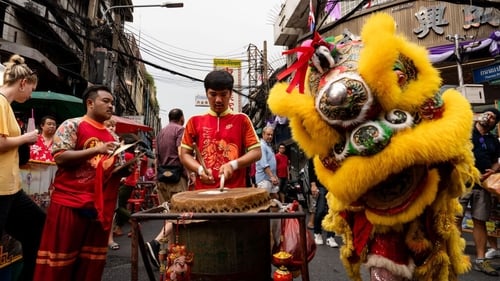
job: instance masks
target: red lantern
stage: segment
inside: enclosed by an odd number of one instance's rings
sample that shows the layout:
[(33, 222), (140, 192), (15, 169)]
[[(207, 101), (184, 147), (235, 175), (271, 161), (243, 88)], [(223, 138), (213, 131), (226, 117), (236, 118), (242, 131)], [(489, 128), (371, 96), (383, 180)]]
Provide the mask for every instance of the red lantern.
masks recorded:
[(273, 275), (273, 281), (292, 281), (293, 279), (292, 273), (288, 271), (288, 269), (284, 266), (282, 266), (276, 270)]

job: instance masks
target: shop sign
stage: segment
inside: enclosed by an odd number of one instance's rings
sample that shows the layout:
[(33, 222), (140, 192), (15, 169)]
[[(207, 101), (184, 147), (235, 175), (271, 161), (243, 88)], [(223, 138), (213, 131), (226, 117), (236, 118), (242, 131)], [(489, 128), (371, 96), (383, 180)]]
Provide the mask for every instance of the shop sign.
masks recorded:
[(495, 65), (491, 65), (479, 68), (473, 70), (473, 77), (474, 83), (480, 83), (487, 82), (500, 79), (500, 64), (493, 64)]

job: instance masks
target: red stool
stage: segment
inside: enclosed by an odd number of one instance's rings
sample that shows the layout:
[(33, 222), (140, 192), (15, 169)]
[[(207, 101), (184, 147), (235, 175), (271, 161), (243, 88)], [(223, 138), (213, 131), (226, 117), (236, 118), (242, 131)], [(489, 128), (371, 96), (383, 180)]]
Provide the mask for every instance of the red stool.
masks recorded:
[(154, 192), (149, 195), (150, 200), (148, 201), (150, 201), (152, 205), (151, 207), (157, 207), (159, 204), (159, 200), (158, 193)]
[(128, 209), (129, 209), (131, 213), (137, 212), (141, 210), (145, 201), (145, 190), (140, 188), (134, 188), (130, 198), (127, 201), (128, 205)]
[[(145, 200), (143, 205), (146, 209), (154, 207), (159, 205), (159, 201), (157, 196), (154, 191), (156, 187), (156, 182), (154, 181), (138, 181), (135, 187), (145, 191), (143, 199), (144, 198)], [(156, 201), (155, 199), (156, 196)]]

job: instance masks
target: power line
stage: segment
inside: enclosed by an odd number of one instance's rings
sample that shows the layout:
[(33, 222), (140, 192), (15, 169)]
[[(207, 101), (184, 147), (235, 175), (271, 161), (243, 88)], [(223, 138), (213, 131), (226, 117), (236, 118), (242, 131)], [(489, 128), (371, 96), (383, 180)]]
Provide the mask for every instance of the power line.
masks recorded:
[[(24, 10), (40, 20), (48, 23), (58, 27), (66, 32), (71, 33), (77, 37), (94, 43), (104, 47), (109, 50), (113, 51), (122, 56), (142, 63), (177, 76), (185, 78), (189, 80), (199, 82), (203, 82), (203, 80), (199, 78), (165, 67), (164, 67), (152, 62), (112, 47), (105, 42), (100, 41), (87, 35), (82, 34), (77, 31), (71, 29), (66, 26), (52, 20), (42, 17), (35, 13), (33, 13), (29, 10), (10, 1), (6, 1), (0, 0), (0, 1), (11, 5)], [(27, 30), (17, 26), (3, 22), (6, 24), (27, 34), (35, 38), (58, 45), (58, 46), (66, 49), (66, 50), (74, 52), (74, 51), (56, 41), (47, 39), (44, 34), (39, 34), (32, 32), (28, 32)], [(244, 94), (237, 90), (233, 90), (238, 94), (246, 97), (251, 99), (252, 98)], [(88, 32), (90, 32), (90, 28), (89, 28), (83, 24), (82, 27)], [(250, 88), (247, 86), (241, 88), (245, 89)], [(123, 38), (123, 34), (120, 31), (121, 38)], [(32, 30), (37, 30), (37, 28), (33, 28)], [(214, 68), (211, 67), (210, 70)]]

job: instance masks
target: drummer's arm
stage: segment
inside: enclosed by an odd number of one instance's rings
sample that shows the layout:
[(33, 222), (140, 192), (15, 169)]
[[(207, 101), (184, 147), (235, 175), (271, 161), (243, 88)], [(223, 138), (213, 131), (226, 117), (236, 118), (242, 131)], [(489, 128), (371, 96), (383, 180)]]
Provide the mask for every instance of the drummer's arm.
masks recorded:
[(240, 157), (234, 160), (232, 160), (237, 162), (237, 167), (240, 168), (244, 168), (259, 160), (261, 157), (262, 153), (260, 147), (254, 147), (256, 148), (250, 150), (246, 153)]
[(244, 168), (259, 160), (261, 157), (261, 151), (260, 147), (255, 147), (240, 157), (236, 159), (230, 161), (221, 165), (219, 172), (224, 174), (226, 178), (227, 179), (233, 178), (232, 177), (235, 170)]
[(194, 172), (198, 175), (198, 169), (201, 165), (193, 156), (193, 150), (182, 146), (180, 147), (179, 148), (179, 157), (181, 162), (184, 167), (190, 171)]

